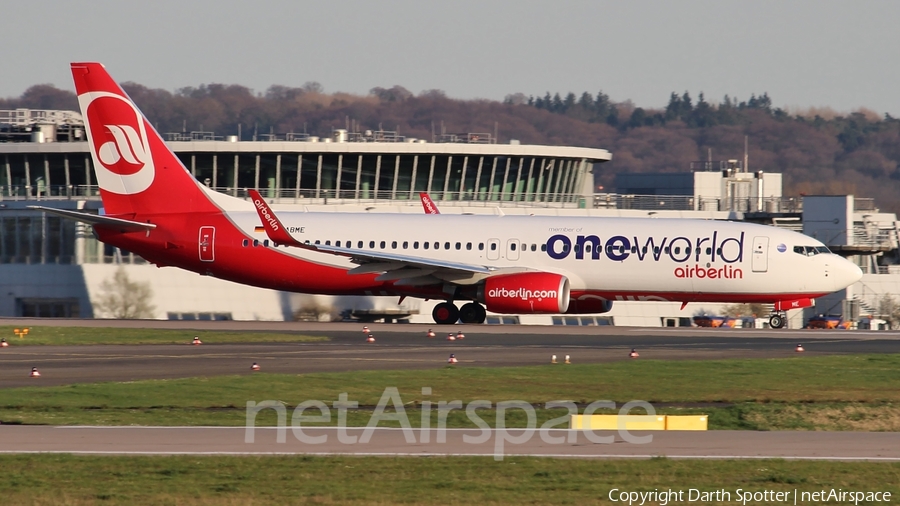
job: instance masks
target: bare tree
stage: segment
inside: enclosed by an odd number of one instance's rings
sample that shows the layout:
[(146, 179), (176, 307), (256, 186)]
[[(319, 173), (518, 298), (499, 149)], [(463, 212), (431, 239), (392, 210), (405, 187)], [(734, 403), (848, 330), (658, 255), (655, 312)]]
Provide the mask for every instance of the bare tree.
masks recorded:
[(879, 300), (878, 307), (878, 312), (880, 316), (889, 322), (892, 328), (897, 328), (897, 324), (900, 323), (900, 303), (890, 294), (886, 294)]
[(745, 316), (764, 317), (768, 315), (769, 311), (764, 304), (754, 303), (740, 303), (726, 306), (723, 310), (725, 316), (736, 317)]
[(153, 318), (156, 307), (150, 303), (152, 299), (152, 289), (149, 282), (143, 282), (131, 281), (124, 269), (120, 267), (112, 277), (103, 281), (100, 286), (100, 293), (98, 299), (93, 302), (94, 311), (103, 317), (121, 319)]

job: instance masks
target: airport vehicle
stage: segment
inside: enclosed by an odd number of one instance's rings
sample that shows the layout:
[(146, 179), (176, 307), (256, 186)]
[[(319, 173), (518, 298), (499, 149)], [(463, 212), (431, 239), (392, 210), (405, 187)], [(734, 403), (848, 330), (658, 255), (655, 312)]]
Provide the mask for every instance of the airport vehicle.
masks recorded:
[(602, 313), (610, 310), (614, 301), (747, 302), (774, 303), (773, 327), (783, 327), (785, 310), (810, 306), (813, 298), (850, 286), (862, 276), (859, 267), (832, 253), (818, 241), (795, 232), (747, 223), (704, 220), (543, 216), (406, 215), (355, 213), (276, 212), (255, 190), (248, 201), (215, 192), (194, 179), (126, 94), (99, 63), (75, 63), (71, 66), (104, 208), (103, 215), (38, 207), (34, 208), (91, 224), (99, 240), (128, 250), (161, 267), (172, 266), (245, 284), (286, 291), (338, 295), (387, 295), (444, 300), (432, 311), (436, 324), (483, 323), (487, 310), (497, 313)]
[(822, 314), (809, 318), (805, 328), (810, 329), (849, 329), (852, 323), (851, 321), (843, 321), (842, 316), (820, 315)]

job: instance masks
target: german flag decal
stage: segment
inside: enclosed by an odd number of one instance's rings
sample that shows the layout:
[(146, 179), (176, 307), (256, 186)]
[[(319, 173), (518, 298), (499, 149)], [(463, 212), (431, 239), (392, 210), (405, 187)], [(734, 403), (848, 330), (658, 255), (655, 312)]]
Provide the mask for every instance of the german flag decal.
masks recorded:
[(262, 233), (266, 231), (265, 230), (263, 226), (257, 226), (254, 228), (254, 232), (258, 233)]

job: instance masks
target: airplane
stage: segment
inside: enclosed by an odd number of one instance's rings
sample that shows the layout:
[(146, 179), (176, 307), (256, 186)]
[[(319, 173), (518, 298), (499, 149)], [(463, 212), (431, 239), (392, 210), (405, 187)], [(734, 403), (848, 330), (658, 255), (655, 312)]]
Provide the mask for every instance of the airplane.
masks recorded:
[(424, 210), (425, 214), (437, 215), (441, 214), (437, 206), (430, 197), (427, 192), (422, 192), (419, 194)]
[(127, 95), (99, 63), (71, 63), (71, 67), (105, 213), (100, 215), (35, 206), (31, 208), (90, 223), (100, 241), (133, 252), (161, 267), (171, 266), (248, 285), (293, 292), (336, 295), (385, 295), (440, 300), (431, 314), (437, 324), (484, 323), (487, 311), (504, 314), (588, 314), (608, 312), (615, 301), (661, 301), (692, 302), (774, 303), (770, 326), (783, 327), (787, 310), (811, 306), (814, 298), (845, 288), (861, 278), (859, 266), (829, 251), (823, 243), (796, 232), (751, 223), (684, 219), (485, 215), (276, 212), (256, 190), (250, 190), (250, 200), (223, 195), (203, 185), (191, 175)]

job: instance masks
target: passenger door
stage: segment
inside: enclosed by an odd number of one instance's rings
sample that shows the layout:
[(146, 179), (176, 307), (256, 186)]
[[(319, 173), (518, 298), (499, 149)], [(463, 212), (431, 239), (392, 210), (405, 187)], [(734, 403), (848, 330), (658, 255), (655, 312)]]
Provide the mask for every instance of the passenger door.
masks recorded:
[(754, 237), (753, 244), (752, 258), (751, 263), (753, 272), (767, 272), (768, 256), (768, 249), (769, 237)]
[(215, 228), (211, 226), (204, 226), (200, 227), (199, 236), (199, 257), (202, 262), (214, 262), (214, 250)]

